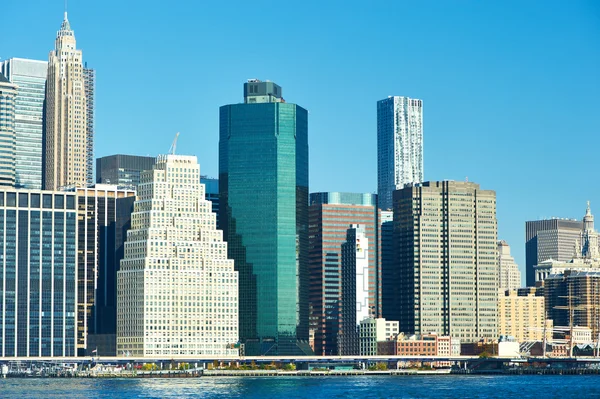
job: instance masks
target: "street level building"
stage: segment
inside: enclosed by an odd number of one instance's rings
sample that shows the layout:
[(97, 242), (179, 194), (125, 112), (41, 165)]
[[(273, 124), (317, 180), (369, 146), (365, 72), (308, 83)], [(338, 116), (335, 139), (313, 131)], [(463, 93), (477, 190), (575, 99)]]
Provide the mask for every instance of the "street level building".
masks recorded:
[[(545, 300), (543, 296), (536, 296), (536, 288), (530, 288), (523, 290), (501, 290), (498, 299), (498, 323), (499, 335), (504, 336), (513, 336), (518, 342), (537, 341), (541, 341), (544, 337), (544, 331), (546, 331), (548, 339), (552, 337), (552, 320), (546, 321), (545, 312)], [(546, 322), (546, 330), (543, 328)]]
[(389, 321), (383, 318), (369, 318), (359, 321), (359, 327), (360, 351), (360, 356), (377, 356), (378, 342), (391, 340), (391, 338), (399, 333), (398, 325), (398, 321)]
[(0, 325), (0, 357), (60, 357), (76, 355), (76, 305), (77, 281), (76, 232), (77, 222), (76, 197), (74, 193), (69, 193), (34, 190), (18, 190), (3, 187), (0, 191), (0, 234), (3, 238), (0, 242)]
[(4, 186), (15, 187), (15, 169), (16, 153), (15, 148), (16, 144), (15, 125), (15, 108), (17, 92), (17, 86), (11, 83), (0, 73), (0, 186)]
[(369, 296), (369, 316), (374, 317), (378, 315), (376, 303), (380, 303), (380, 270), (378, 259), (378, 224), (379, 212), (377, 208), (377, 198), (376, 194), (364, 193), (322, 192), (311, 193), (309, 211), (309, 251), (311, 330), (315, 331), (315, 353), (319, 355), (337, 355), (340, 324), (340, 308), (342, 276), (342, 245), (346, 242), (348, 229), (352, 223), (363, 226), (365, 237), (368, 241), (367, 254), (369, 271), (367, 276)]
[(96, 183), (115, 185), (121, 188), (126, 189), (135, 190), (140, 181), (141, 172), (152, 169), (156, 161), (156, 157), (117, 154), (103, 157), (96, 159)]
[(303, 107), (283, 101), (281, 87), (273, 83), (251, 80), (244, 84), (244, 103), (227, 105), (220, 107), (219, 176), (220, 221), (228, 245), (229, 257), (234, 259), (240, 282), (240, 337), (247, 355), (292, 355), (313, 354), (309, 345), (308, 260), (308, 112)]
[(14, 123), (15, 143), (15, 187), (38, 190), (42, 188), (43, 130), (43, 120), (46, 80), (48, 68), (48, 62), (44, 61), (16, 58), (0, 61), (0, 75), (2, 74), (12, 83), (18, 86), (17, 94), (15, 102), (15, 118)]
[(46, 91), (45, 120), (45, 147), (44, 188), (57, 190), (65, 187), (86, 186), (91, 180), (88, 158), (93, 155), (88, 153), (89, 144), (90, 140), (88, 136), (89, 129), (87, 118), (90, 113), (87, 102), (86, 83), (90, 84), (89, 75), (84, 74), (82, 60), (82, 51), (76, 49), (76, 41), (65, 12), (64, 18), (55, 42), (55, 49), (50, 52), (49, 57)]
[(498, 265), (497, 244), (496, 196), (494, 191), (480, 189), (478, 184), (466, 182), (444, 181), (416, 184), (394, 192), (394, 232), (397, 254), (396, 259), (399, 277), (394, 283), (399, 297), (400, 330), (409, 334), (422, 334), (432, 332), (457, 338), (464, 342), (476, 341), (482, 338), (497, 339)]
[(521, 274), (516, 263), (510, 253), (510, 247), (506, 241), (503, 240), (498, 242), (498, 248), (500, 272), (499, 288), (502, 290), (511, 290), (519, 288), (521, 285)]
[(164, 356), (168, 358), (180, 356), (237, 355), (239, 350), (233, 349), (238, 340), (238, 274), (234, 269), (233, 260), (227, 259), (227, 243), (223, 241), (222, 232), (216, 229), (216, 217), (211, 209), (211, 202), (205, 199), (204, 185), (200, 184), (200, 170), (196, 156), (160, 155), (153, 170), (143, 172), (137, 193), (120, 269), (117, 274), (117, 356)]
[(391, 96), (386, 99), (377, 102), (377, 143), (378, 185), (379, 207), (383, 210), (392, 210), (392, 194), (394, 190), (403, 188), (405, 184), (423, 182), (423, 100), (397, 96)]

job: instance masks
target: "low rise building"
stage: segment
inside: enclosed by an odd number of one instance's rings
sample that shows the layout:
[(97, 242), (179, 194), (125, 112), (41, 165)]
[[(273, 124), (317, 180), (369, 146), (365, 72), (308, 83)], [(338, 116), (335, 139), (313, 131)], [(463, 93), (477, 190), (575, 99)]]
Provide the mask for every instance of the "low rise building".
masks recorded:
[(384, 318), (367, 318), (360, 321), (359, 329), (360, 347), (360, 356), (376, 356), (378, 353), (378, 342), (383, 341), (388, 341), (392, 337), (399, 333), (398, 325), (398, 321), (388, 321)]

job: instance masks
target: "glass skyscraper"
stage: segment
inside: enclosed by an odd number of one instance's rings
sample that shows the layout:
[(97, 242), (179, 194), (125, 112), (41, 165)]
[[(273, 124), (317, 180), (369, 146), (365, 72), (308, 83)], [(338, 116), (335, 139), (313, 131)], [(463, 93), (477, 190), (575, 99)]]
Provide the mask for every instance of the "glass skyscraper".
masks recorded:
[(397, 96), (392, 96), (386, 99), (378, 101), (377, 105), (378, 193), (380, 210), (392, 210), (392, 194), (394, 190), (403, 188), (405, 184), (423, 182), (423, 100)]
[(0, 242), (0, 292), (0, 357), (58, 357), (75, 355), (76, 320), (75, 316), (76, 308), (76, 197), (74, 193), (62, 193), (49, 191), (2, 189), (0, 193), (0, 234), (3, 238)]
[(274, 83), (252, 80), (244, 85), (244, 103), (221, 106), (220, 111), (219, 175), (220, 221), (228, 243), (229, 257), (235, 260), (235, 268), (239, 271), (240, 337), (247, 355), (299, 355), (313, 352), (308, 344), (308, 117), (307, 110), (297, 105), (283, 102), (280, 87)]
[(48, 63), (43, 61), (16, 58), (12, 58), (5, 61), (0, 61), (0, 72), (12, 83), (18, 85), (15, 108), (15, 186), (28, 189), (42, 189), (42, 165), (43, 113), (45, 93), (45, 87), (48, 67)]

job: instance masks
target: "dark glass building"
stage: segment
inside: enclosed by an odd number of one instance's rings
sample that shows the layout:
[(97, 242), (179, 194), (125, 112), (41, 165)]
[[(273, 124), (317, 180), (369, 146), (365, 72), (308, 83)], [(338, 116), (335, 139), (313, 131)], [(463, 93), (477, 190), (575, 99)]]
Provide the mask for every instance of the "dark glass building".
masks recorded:
[(219, 204), (220, 206), (219, 197), (219, 180), (215, 178), (210, 178), (206, 176), (201, 176), (200, 182), (205, 185), (205, 199), (211, 201), (212, 205), (212, 212), (217, 215), (217, 228), (222, 230), (219, 221)]
[(299, 355), (312, 353), (308, 341), (308, 191), (308, 115), (304, 108), (283, 101), (280, 87), (274, 83), (252, 80), (244, 85), (245, 103), (221, 106), (220, 111), (219, 173), (220, 221), (228, 244), (228, 253), (239, 273), (239, 331), (246, 355)]
[(92, 355), (92, 350), (97, 350), (97, 356), (116, 356), (116, 305), (117, 295), (116, 284), (120, 261), (124, 255), (124, 243), (131, 219), (135, 197), (135, 191), (120, 189), (113, 185), (98, 184), (91, 187), (77, 189), (77, 210), (79, 218), (77, 240), (78, 238), (77, 315), (77, 347), (79, 356)]
[(77, 219), (75, 194), (61, 192), (2, 189), (0, 193), (0, 233), (3, 238), (0, 242), (0, 325), (0, 357), (49, 357), (74, 356), (76, 352), (76, 234)]
[(140, 179), (140, 173), (145, 170), (152, 170), (156, 160), (156, 157), (145, 156), (123, 155), (119, 154), (102, 157), (96, 159), (96, 183), (116, 185), (123, 188), (135, 189), (139, 183)]

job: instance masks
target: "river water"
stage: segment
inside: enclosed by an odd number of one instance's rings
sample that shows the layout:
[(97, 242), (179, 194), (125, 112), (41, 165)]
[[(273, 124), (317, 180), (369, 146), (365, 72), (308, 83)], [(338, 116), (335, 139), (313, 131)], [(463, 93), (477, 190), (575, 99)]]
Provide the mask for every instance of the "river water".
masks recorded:
[(334, 398), (346, 399), (357, 398), (363, 399), (388, 398), (433, 398), (437, 399), (456, 398), (550, 398), (563, 399), (600, 398), (600, 376), (595, 375), (575, 376), (448, 376), (377, 376), (325, 377), (210, 377), (186, 379), (0, 379), (0, 398), (104, 398), (178, 398), (274, 398), (299, 399)]

